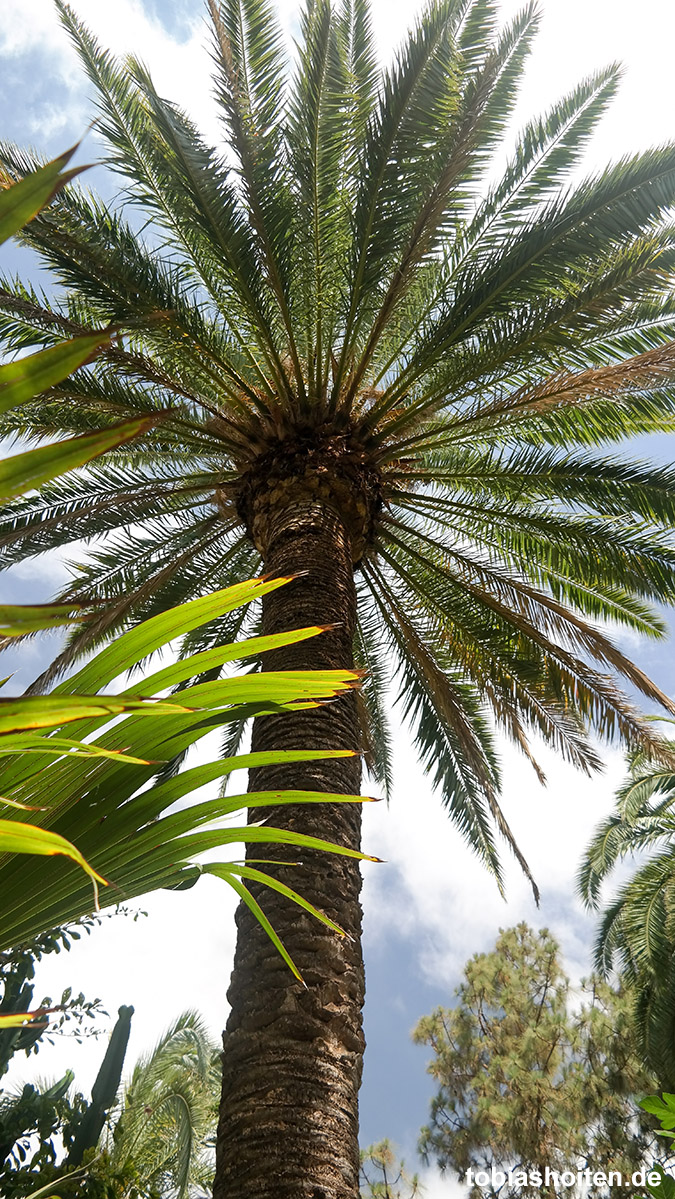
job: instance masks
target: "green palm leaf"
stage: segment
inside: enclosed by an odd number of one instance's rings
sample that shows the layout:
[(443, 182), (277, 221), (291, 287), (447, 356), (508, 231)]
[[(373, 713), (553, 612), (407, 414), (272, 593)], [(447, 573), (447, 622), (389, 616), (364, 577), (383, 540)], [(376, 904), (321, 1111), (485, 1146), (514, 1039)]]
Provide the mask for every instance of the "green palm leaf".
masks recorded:
[[(672, 980), (675, 976), (675, 857), (673, 849), (675, 782), (672, 766), (659, 767), (644, 753), (633, 756), (629, 777), (616, 794), (616, 809), (598, 828), (586, 850), (578, 878), (578, 890), (586, 905), (600, 912), (595, 952), (596, 962), (605, 974), (618, 966), (633, 992), (635, 1022), (642, 1051), (664, 1087), (670, 1088), (675, 1078), (674, 1020)], [(610, 900), (606, 899), (605, 884), (627, 858), (633, 871)]]
[[(92, 900), (70, 875), (55, 871), (46, 881), (44, 869), (36, 865), (18, 868), (15, 854), (64, 855), (84, 870), (94, 882), (94, 901), (98, 907), (97, 881), (111, 886), (106, 904), (162, 886), (178, 886), (195, 876), (194, 855), (239, 841), (288, 844), (364, 857), (349, 848), (284, 830), (255, 826), (222, 828), (221, 820), (244, 807), (311, 803), (361, 803), (361, 797), (298, 790), (216, 798), (172, 812), (175, 802), (239, 769), (353, 756), (349, 750), (291, 750), (237, 755), (152, 781), (160, 762), (184, 757), (190, 746), (220, 724), (239, 723), (256, 713), (302, 710), (355, 685), (359, 675), (352, 671), (253, 673), (222, 679), (207, 677), (231, 660), (267, 652), (323, 633), (320, 627), (269, 637), (260, 636), (196, 655), (155, 672), (138, 685), (115, 695), (96, 694), (147, 657), (175, 639), (280, 587), (289, 580), (253, 580), (157, 616), (131, 630), (46, 697), (0, 698), (0, 753), (4, 759), (2, 804), (10, 810), (0, 822), (0, 892), (5, 916), (0, 923), (0, 941), (5, 947), (31, 937), (33, 933), (74, 919), (90, 910)], [(273, 877), (257, 871), (254, 879), (281, 891), (336, 930), (336, 923)], [(247, 870), (225, 862), (219, 873), (239, 891)], [(298, 978), (298, 969), (262, 912), (261, 921)], [(150, 698), (170, 686), (189, 682), (200, 678), (165, 700)], [(13, 818), (13, 811), (35, 811), (36, 825)], [(74, 722), (79, 740), (62, 736), (64, 722)], [(110, 873), (109, 880), (88, 862), (88, 853)], [(110, 718), (128, 713), (132, 719), (110, 725)]]

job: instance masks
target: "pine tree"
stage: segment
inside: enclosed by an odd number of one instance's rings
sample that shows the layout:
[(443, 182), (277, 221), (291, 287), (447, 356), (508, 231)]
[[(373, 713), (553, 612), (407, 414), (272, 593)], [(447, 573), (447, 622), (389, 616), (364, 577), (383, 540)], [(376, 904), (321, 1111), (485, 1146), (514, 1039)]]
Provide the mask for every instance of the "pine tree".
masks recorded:
[[(546, 1187), (544, 1171), (618, 1171), (628, 1179), (639, 1166), (650, 1166), (665, 1148), (653, 1131), (653, 1121), (638, 1109), (635, 1099), (655, 1089), (655, 1079), (641, 1063), (632, 1032), (630, 999), (594, 976), (583, 982), (577, 995), (563, 969), (557, 943), (546, 929), (535, 934), (525, 923), (501, 932), (492, 952), (476, 955), (466, 964), (454, 1007), (440, 1008), (420, 1021), (413, 1036), (417, 1042), (431, 1046), (434, 1054), (428, 1068), (439, 1088), (432, 1102), (430, 1124), (422, 1130), (420, 1145), (425, 1160), (434, 1159), (443, 1170), (454, 1169), (463, 1180), (467, 1170), (514, 1172), (512, 1181), (487, 1189), (474, 1183), (471, 1194), (518, 1195), (556, 1194), (556, 1186)], [(517, 1178), (516, 1170), (541, 1172), (545, 1185), (530, 1185)], [(591, 1187), (591, 1194), (605, 1193), (606, 1187)]]
[(361, 1199), (420, 1199), (424, 1192), (417, 1174), (412, 1175), (406, 1170), (404, 1162), (397, 1160), (395, 1150), (390, 1141), (386, 1139), (370, 1146), (361, 1152)]

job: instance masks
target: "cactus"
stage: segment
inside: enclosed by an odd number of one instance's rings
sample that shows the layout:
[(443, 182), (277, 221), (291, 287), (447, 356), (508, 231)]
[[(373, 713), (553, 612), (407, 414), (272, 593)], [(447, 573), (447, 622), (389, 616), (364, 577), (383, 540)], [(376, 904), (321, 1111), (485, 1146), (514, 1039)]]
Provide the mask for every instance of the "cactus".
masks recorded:
[(118, 1019), (113, 1030), (105, 1055), (92, 1089), (91, 1100), (84, 1113), (77, 1129), (66, 1163), (68, 1169), (79, 1166), (87, 1149), (97, 1146), (109, 1109), (113, 1106), (120, 1083), (130, 1031), (131, 1018), (134, 1011), (134, 1007), (122, 1005), (118, 1010)]

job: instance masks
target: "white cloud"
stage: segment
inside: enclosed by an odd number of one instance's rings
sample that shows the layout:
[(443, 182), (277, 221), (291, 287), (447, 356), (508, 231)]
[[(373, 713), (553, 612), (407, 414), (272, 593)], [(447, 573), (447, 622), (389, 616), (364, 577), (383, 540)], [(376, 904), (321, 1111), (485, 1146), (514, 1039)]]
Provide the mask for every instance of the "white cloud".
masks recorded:
[(439, 1170), (433, 1167), (429, 1167), (418, 1171), (420, 1182), (423, 1188), (422, 1193), (425, 1199), (459, 1199), (459, 1196), (465, 1196), (467, 1191), (464, 1185), (457, 1180), (454, 1173), (441, 1174)]
[[(188, 37), (182, 40), (170, 36), (163, 24), (145, 11), (142, 0), (117, 0), (114, 5), (95, 3), (90, 0), (71, 0), (71, 6), (105, 47), (120, 56), (132, 53), (150, 66), (158, 91), (184, 106), (211, 139), (218, 136), (214, 107), (212, 101), (206, 29), (202, 6), (196, 3)], [(43, 138), (68, 125), (78, 124), (84, 129), (93, 116), (82, 69), (68, 36), (60, 24), (52, 0), (3, 0), (2, 23), (0, 27), (0, 56), (28, 63), (36, 52), (48, 53), (50, 66), (57, 74), (62, 91), (56, 100), (40, 104), (35, 116), (35, 132)]]
[[(525, 920), (537, 927), (548, 926), (560, 938), (575, 977), (589, 971), (588, 920), (574, 894), (574, 880), (581, 852), (596, 825), (611, 805), (613, 792), (624, 772), (622, 754), (606, 750), (607, 772), (589, 780), (545, 751), (538, 754), (550, 779), (547, 788), (541, 788), (528, 764), (511, 747), (503, 746), (504, 782), (503, 809), (542, 892), (541, 909), (536, 908), (529, 885), (507, 849), (502, 846), (507, 900), (501, 898), (495, 883), (461, 838), (408, 750), (400, 751), (395, 770), (398, 787), (388, 812), (382, 804), (366, 809), (365, 848), (387, 859), (388, 865), (365, 867), (365, 907), (370, 937), (385, 937), (394, 931), (412, 937), (418, 967), (430, 981), (449, 986), (455, 982), (464, 962), (472, 953), (490, 948), (500, 928)], [(394, 740), (405, 747), (404, 734)]]

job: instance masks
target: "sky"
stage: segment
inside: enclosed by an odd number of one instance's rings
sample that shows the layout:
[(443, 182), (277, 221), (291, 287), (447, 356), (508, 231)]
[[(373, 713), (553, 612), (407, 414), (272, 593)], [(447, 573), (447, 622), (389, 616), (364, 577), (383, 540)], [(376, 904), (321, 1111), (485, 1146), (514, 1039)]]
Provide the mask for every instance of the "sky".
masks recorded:
[[(527, 763), (503, 746), (504, 809), (542, 890), (541, 909), (536, 910), (528, 887), (513, 863), (508, 863), (506, 903), (450, 824), (414, 759), (406, 731), (396, 739), (396, 786), (391, 804), (370, 805), (365, 814), (365, 848), (387, 861), (364, 868), (365, 951), (367, 968), (366, 1032), (368, 1047), (361, 1105), (363, 1145), (386, 1136), (396, 1141), (412, 1167), (419, 1128), (425, 1122), (432, 1089), (425, 1072), (426, 1050), (411, 1045), (410, 1030), (436, 1004), (449, 1003), (467, 956), (490, 949), (500, 929), (524, 919), (538, 927), (549, 927), (561, 941), (570, 973), (575, 981), (589, 971), (593, 924), (574, 897), (574, 879), (581, 850), (608, 809), (624, 768), (618, 751), (605, 751), (605, 774), (589, 780), (543, 753), (549, 784), (542, 789)], [(139, 919), (111, 919), (70, 953), (46, 962), (38, 978), (38, 992), (57, 996), (66, 985), (100, 998), (111, 1015), (122, 1002), (136, 1006), (128, 1063), (186, 1006), (201, 1009), (217, 1037), (228, 1012), (225, 997), (234, 943), (234, 899), (224, 884), (208, 878), (190, 892), (147, 897)], [(675, 4), (666, 0), (541, 0), (541, 31), (518, 106), (516, 125), (546, 106), (590, 71), (619, 59), (625, 67), (622, 90), (586, 157), (589, 169), (600, 169), (608, 160), (675, 138), (672, 98), (672, 56), (675, 43)], [(87, 90), (50, 0), (0, 0), (0, 136), (54, 154), (82, 136), (93, 116)], [(209, 138), (219, 137), (209, 91), (202, 0), (74, 0), (73, 7), (114, 52), (132, 51), (149, 63), (160, 91), (187, 107)], [(54, 558), (25, 565), (0, 582), (0, 595), (6, 602), (49, 597), (65, 574), (63, 564)], [(39, 1072), (56, 1075), (72, 1064), (83, 1090), (92, 1083), (104, 1043), (63, 1041), (39, 1057)], [(417, 5), (373, 0), (380, 52), (386, 58), (416, 11)], [(672, 647), (629, 645), (633, 657), (671, 694), (675, 693)], [(23, 655), (25, 677), (34, 677), (54, 653), (54, 643), (35, 641)], [(451, 1184), (427, 1170), (427, 1199), (448, 1195)], [(280, 0), (280, 10), (290, 37), (298, 14), (295, 0)], [(0, 250), (0, 267), (26, 263), (14, 250)], [(96, 139), (89, 133), (83, 151), (88, 162), (97, 157)], [(672, 461), (672, 448), (664, 438), (654, 447), (660, 458)], [(505, 18), (521, 7), (515, 0), (503, 0)]]

